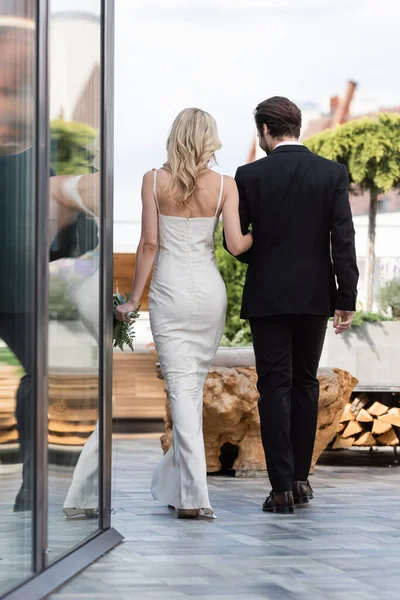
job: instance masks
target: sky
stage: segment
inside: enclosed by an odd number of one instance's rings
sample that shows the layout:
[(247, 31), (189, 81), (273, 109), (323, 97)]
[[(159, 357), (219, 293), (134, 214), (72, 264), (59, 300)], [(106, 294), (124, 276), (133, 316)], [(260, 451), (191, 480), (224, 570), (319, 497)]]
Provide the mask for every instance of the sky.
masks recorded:
[[(197, 106), (208, 111), (216, 118), (223, 146), (218, 156), (219, 170), (233, 176), (237, 166), (246, 162), (254, 132), (252, 113), (258, 102), (272, 95), (286, 95), (303, 108), (313, 105), (322, 110), (328, 109), (330, 95), (343, 94), (348, 78), (357, 81), (358, 85), (353, 107), (355, 112), (400, 104), (400, 81), (396, 74), (400, 45), (400, 3), (389, 0), (116, 0), (115, 48), (115, 221), (125, 228), (115, 235), (129, 238), (129, 224), (132, 225), (132, 251), (137, 242), (137, 226), (133, 227), (140, 217), (140, 189), (142, 176), (148, 169), (161, 166), (165, 158), (165, 142), (173, 119), (180, 110), (189, 106)], [(99, 12), (99, 0), (52, 0), (52, 10), (82, 10)]]

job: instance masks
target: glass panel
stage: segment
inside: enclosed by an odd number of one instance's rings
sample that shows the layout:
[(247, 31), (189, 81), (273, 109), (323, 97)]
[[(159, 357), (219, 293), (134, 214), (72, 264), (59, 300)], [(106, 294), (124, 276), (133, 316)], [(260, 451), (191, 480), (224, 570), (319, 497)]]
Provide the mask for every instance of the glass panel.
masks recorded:
[(33, 10), (28, 9), (35, 4), (20, 1), (8, 2), (0, 0), (0, 594), (13, 587), (31, 574), (32, 540), (33, 455), (32, 442), (33, 438), (34, 404), (32, 377), (34, 352), (33, 331), (35, 276), (35, 164), (34, 141), (35, 87), (35, 26)]
[(49, 562), (53, 561), (74, 548), (98, 529), (98, 379), (99, 361), (98, 342), (99, 320), (99, 231), (98, 226), (99, 204), (99, 179), (100, 59), (101, 40), (100, 23), (100, 1), (80, 0), (78, 10), (71, 10), (71, 0), (52, 0), (50, 24), (50, 127), (52, 175), (50, 179), (51, 253), (49, 292), (49, 429), (48, 433), (49, 465)]

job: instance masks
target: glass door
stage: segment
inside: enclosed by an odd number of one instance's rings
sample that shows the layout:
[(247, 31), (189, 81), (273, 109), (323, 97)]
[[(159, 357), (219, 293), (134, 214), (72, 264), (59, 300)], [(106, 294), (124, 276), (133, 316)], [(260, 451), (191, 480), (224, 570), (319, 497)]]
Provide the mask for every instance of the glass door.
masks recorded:
[(121, 541), (122, 536), (111, 527), (112, 283), (113, 242), (112, 179), (113, 83), (113, 0), (0, 0), (0, 597), (9, 600), (40, 600)]
[(34, 3), (17, 1), (9, 2), (1, 0), (0, 5), (0, 596), (29, 577), (33, 569), (32, 556), (34, 485), (34, 420), (36, 399), (34, 378), (35, 358), (35, 289), (36, 205), (35, 182), (36, 175), (35, 130), (36, 102), (35, 98), (36, 30)]
[(50, 0), (49, 42), (50, 154), (51, 175), (49, 189), (51, 241), (51, 259), (49, 270), (48, 346), (48, 562), (55, 561), (94, 534), (99, 528), (99, 368), (100, 228), (101, 184), (100, 150), (101, 134), (101, 1), (81, 0), (77, 7), (69, 0)]

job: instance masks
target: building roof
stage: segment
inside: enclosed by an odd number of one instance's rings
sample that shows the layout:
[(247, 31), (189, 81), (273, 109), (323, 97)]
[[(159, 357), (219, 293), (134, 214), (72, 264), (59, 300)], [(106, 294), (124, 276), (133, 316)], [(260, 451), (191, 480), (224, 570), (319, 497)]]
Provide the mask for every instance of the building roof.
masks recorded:
[[(378, 196), (378, 212), (390, 213), (395, 212), (400, 212), (400, 192), (397, 190), (392, 190)], [(361, 194), (350, 194), (350, 200), (353, 216), (369, 215), (370, 198), (369, 191)]]
[[(310, 120), (307, 128), (300, 138), (303, 140), (307, 139), (329, 128), (333, 125), (334, 114), (330, 114), (328, 115), (322, 115), (315, 119)], [(382, 107), (375, 111), (363, 114), (349, 115), (345, 118), (345, 122), (347, 122), (364, 117), (369, 117), (374, 118), (380, 113), (400, 113), (400, 105), (393, 107)]]

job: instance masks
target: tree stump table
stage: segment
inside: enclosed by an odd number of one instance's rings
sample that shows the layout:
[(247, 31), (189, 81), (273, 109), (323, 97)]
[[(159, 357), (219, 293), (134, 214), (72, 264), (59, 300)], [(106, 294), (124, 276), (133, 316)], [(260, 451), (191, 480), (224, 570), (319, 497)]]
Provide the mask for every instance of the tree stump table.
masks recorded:
[[(210, 370), (204, 387), (203, 428), (208, 473), (216, 473), (221, 470), (220, 451), (226, 443), (237, 447), (238, 454), (233, 466), (237, 476), (254, 476), (267, 470), (260, 435), (260, 424), (257, 405), (258, 397), (256, 386), (257, 377), (254, 366), (238, 367), (214, 366)], [(339, 369), (321, 369), (318, 373), (320, 388), (318, 425), (312, 463), (312, 470), (323, 451), (334, 438), (345, 406), (349, 401), (352, 393), (358, 382), (349, 372)], [(167, 389), (167, 395), (165, 425), (165, 431), (160, 440), (164, 454), (172, 444), (172, 419)]]

